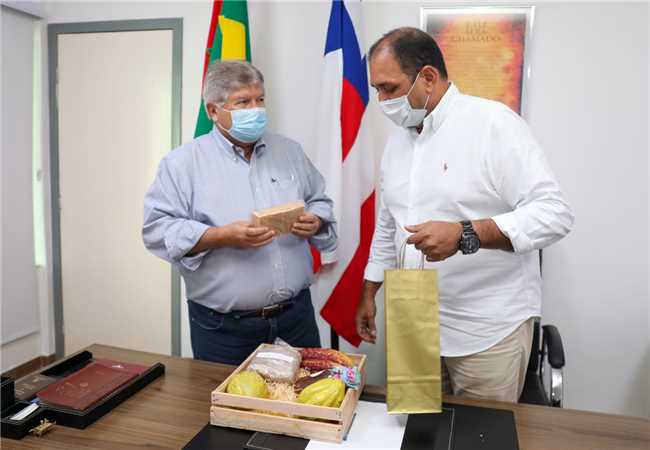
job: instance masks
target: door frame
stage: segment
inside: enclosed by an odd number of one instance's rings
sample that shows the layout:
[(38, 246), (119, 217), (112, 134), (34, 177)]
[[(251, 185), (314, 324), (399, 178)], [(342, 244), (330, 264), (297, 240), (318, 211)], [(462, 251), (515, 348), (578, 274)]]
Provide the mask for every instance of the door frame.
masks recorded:
[[(72, 34), (141, 31), (172, 30), (172, 77), (171, 142), (170, 150), (181, 144), (181, 88), (182, 66), (182, 40), (183, 18), (171, 18), (169, 19), (149, 19), (53, 24), (48, 25), (48, 77), (50, 120), (50, 187), (52, 203), (53, 306), (55, 349), (56, 357), (61, 358), (65, 355), (64, 340), (61, 248), (59, 162), (58, 71), (58, 37), (62, 34)], [(177, 269), (172, 266), (171, 273), (171, 354), (179, 357), (181, 352), (180, 301), (180, 275)]]

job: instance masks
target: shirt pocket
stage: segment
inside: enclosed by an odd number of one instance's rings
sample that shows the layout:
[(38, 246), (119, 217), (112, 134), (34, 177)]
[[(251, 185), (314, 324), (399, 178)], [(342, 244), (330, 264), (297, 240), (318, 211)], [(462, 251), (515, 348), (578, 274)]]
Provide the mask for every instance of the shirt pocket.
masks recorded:
[(270, 191), (272, 203), (275, 205), (298, 201), (303, 200), (300, 194), (300, 187), (297, 178), (293, 175), (282, 175), (284, 176), (273, 177), (271, 178)]

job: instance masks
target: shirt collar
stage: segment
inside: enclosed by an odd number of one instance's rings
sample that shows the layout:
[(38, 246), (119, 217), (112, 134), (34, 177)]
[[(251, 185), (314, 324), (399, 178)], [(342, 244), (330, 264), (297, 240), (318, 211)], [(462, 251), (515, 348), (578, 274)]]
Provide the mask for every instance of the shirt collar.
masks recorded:
[[(460, 94), (460, 92), (454, 83), (450, 82), (446, 91), (440, 101), (428, 116), (424, 120), (422, 133), (436, 133), (444, 121), (448, 116), (451, 110), (451, 107), (455, 100)], [(417, 135), (417, 133), (414, 129), (411, 131)]]
[[(212, 130), (211, 133), (214, 138), (221, 148), (232, 153), (234, 156), (238, 156), (244, 158), (244, 150), (231, 142), (225, 137), (215, 125)], [(266, 148), (266, 144), (263, 138), (260, 138), (255, 144), (253, 153), (261, 154), (264, 150)]]

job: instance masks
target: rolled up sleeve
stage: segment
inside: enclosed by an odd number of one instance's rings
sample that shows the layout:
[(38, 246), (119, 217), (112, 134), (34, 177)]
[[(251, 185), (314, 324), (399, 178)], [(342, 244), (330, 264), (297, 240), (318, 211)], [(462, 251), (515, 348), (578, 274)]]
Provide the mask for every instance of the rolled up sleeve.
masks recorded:
[(510, 239), (515, 252), (524, 253), (543, 248), (557, 241), (569, 233), (573, 225), (574, 217), (570, 207), (557, 181), (548, 164), (542, 149), (532, 135), (528, 126), (519, 116), (510, 110), (504, 109), (494, 116), (491, 129), (490, 142), (486, 156), (486, 165), (490, 179), (494, 188), (512, 210), (491, 217), (502, 233)]
[(187, 175), (179, 172), (174, 173), (166, 157), (161, 163), (155, 180), (145, 196), (144, 203), (144, 220), (142, 230), (143, 244), (154, 254), (172, 263), (179, 265), (188, 270), (193, 271), (198, 269), (204, 257), (210, 251), (206, 251), (190, 256), (186, 256), (210, 226), (189, 218), (188, 193), (186, 186), (184, 190), (184, 179)]

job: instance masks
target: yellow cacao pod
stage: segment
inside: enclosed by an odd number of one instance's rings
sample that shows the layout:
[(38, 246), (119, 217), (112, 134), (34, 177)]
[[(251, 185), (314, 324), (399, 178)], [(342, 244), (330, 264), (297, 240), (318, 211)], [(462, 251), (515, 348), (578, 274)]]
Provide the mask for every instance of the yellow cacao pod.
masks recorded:
[(341, 404), (345, 395), (345, 384), (340, 380), (331, 378), (327, 378), (318, 381), (306, 387), (300, 394), (297, 400), (300, 403), (321, 406), (338, 408)]
[(265, 380), (257, 373), (253, 371), (243, 371), (234, 376), (228, 385), (227, 389), (227, 393), (232, 394), (239, 395), (262, 398), (269, 398), (269, 391)]

